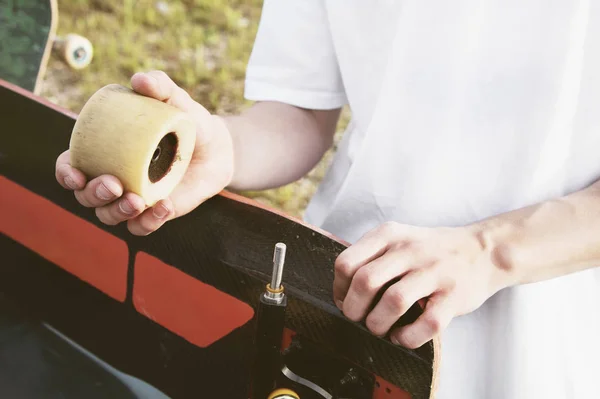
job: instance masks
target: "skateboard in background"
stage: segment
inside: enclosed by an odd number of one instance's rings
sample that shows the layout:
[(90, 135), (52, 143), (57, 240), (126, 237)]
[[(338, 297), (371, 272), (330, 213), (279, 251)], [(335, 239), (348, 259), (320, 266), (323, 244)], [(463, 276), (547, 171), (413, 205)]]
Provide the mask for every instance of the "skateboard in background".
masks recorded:
[(39, 95), (41, 84), (52, 49), (73, 69), (83, 69), (91, 62), (93, 55), (93, 48), (89, 40), (79, 35), (69, 34), (64, 37), (57, 37), (56, 32), (58, 20), (58, 9), (56, 0), (0, 0), (0, 78)]

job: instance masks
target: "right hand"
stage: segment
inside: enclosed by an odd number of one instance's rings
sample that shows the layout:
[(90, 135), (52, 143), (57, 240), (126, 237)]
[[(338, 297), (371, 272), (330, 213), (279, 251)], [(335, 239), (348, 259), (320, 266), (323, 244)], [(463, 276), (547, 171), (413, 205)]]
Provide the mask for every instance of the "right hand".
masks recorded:
[(196, 145), (188, 168), (181, 181), (168, 198), (160, 201), (150, 208), (146, 208), (142, 197), (130, 192), (124, 192), (122, 184), (115, 176), (103, 175), (88, 181), (83, 173), (70, 165), (69, 149), (57, 158), (55, 173), (57, 181), (66, 189), (72, 190), (79, 203), (86, 207), (95, 208), (95, 212), (100, 221), (108, 225), (115, 225), (126, 221), (129, 230), (132, 234), (142, 236), (147, 235), (155, 231), (168, 221), (186, 214), (228, 186), (232, 179), (234, 167), (234, 154), (231, 136), (224, 122), (220, 117), (211, 114), (179, 87), (163, 71), (154, 71), (147, 73), (137, 73), (131, 79), (132, 89), (140, 94), (160, 100), (189, 113), (196, 122)]

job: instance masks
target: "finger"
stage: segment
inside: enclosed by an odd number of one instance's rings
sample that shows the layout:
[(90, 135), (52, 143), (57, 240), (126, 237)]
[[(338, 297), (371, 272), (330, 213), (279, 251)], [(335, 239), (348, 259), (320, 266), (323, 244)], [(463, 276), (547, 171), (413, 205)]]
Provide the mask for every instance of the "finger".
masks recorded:
[(127, 221), (129, 231), (133, 234), (139, 236), (145, 236), (157, 230), (167, 221), (175, 217), (173, 205), (170, 199), (167, 199), (160, 201), (152, 207), (147, 209), (140, 215)]
[(187, 112), (199, 112), (208, 114), (208, 112), (190, 97), (188, 93), (180, 87), (163, 71), (153, 71), (145, 73), (137, 73), (132, 76), (131, 83), (133, 90), (139, 93), (159, 100), (167, 103)]
[(359, 268), (379, 257), (387, 251), (388, 241), (384, 235), (373, 232), (368, 233), (356, 243), (345, 250), (338, 256), (334, 264), (335, 272), (333, 286), (333, 293), (334, 299), (338, 308), (342, 309), (344, 299), (354, 276)]
[(367, 328), (375, 335), (382, 336), (386, 334), (393, 325), (396, 322), (419, 300), (432, 294), (438, 289), (439, 278), (429, 269), (425, 268), (420, 268), (409, 272), (398, 281), (387, 289), (380, 300), (367, 317), (366, 322)]
[(178, 185), (172, 192), (169, 197), (174, 208), (177, 212), (177, 216), (180, 217), (188, 213), (199, 206), (207, 200), (215, 195), (214, 186), (210, 185), (204, 182), (209, 182), (211, 178), (206, 171), (193, 171), (195, 172), (192, 179), (193, 183)]
[(145, 203), (141, 197), (133, 193), (126, 193), (121, 199), (103, 207), (96, 208), (96, 214), (99, 220), (108, 225), (114, 225), (137, 216), (143, 212), (145, 208)]
[(113, 201), (121, 196), (123, 192), (123, 188), (120, 182), (116, 177), (109, 175), (104, 175), (90, 181), (83, 189), (74, 191), (75, 197), (84, 207), (102, 207)]
[(177, 86), (167, 74), (161, 71), (153, 71), (145, 73), (140, 72), (133, 75), (131, 81), (132, 89), (138, 93), (162, 101), (167, 101), (172, 95), (174, 90)]
[(392, 252), (386, 252), (385, 254), (362, 267), (357, 271), (352, 279), (349, 289), (343, 301), (343, 311), (345, 316), (354, 321), (362, 320), (366, 315), (372, 303), (376, 296), (389, 281), (399, 277), (408, 271), (411, 265), (411, 260), (410, 256), (400, 256), (396, 253)]
[(70, 166), (70, 154), (68, 149), (62, 153), (57, 159), (55, 169), (55, 176), (58, 183), (64, 188), (71, 190), (80, 190), (84, 188), (86, 183), (86, 179), (84, 173)]
[(392, 331), (390, 338), (393, 343), (412, 349), (418, 348), (431, 340), (441, 333), (447, 326), (450, 322), (454, 314), (453, 314), (451, 297), (439, 294), (431, 297), (428, 301), (424, 311), (414, 323), (399, 328)]

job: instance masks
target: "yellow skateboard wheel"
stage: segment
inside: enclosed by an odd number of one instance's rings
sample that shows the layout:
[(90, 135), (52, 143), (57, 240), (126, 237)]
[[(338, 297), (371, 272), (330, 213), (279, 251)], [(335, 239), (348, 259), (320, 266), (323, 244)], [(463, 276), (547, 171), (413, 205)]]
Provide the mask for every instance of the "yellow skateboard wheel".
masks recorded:
[(277, 389), (271, 393), (267, 399), (300, 399), (300, 398), (294, 391), (287, 389)]
[(143, 198), (147, 206), (151, 206), (168, 196), (184, 176), (192, 156), (196, 138), (195, 123), (188, 114), (170, 105), (149, 97), (143, 96), (126, 87), (111, 83), (94, 93), (81, 110), (73, 129), (70, 141), (70, 154), (72, 166), (83, 172), (89, 180), (104, 174), (112, 175), (118, 178), (123, 185), (125, 191), (136, 193)]
[(88, 66), (91, 62), (93, 58), (93, 47), (90, 41), (86, 38), (82, 36), (74, 34), (69, 34), (62, 38), (57, 39), (57, 48), (61, 57), (71, 68), (79, 70)]

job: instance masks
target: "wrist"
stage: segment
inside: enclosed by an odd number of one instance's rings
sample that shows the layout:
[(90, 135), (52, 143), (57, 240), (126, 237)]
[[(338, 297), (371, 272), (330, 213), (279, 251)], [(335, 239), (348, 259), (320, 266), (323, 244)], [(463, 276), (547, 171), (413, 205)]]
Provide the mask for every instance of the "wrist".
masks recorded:
[(230, 126), (228, 122), (228, 118), (220, 115), (214, 114), (213, 117), (216, 124), (221, 125), (221, 129), (215, 129), (220, 132), (220, 144), (223, 161), (223, 167), (226, 171), (227, 176), (225, 183), (224, 189), (235, 188), (236, 166), (237, 165), (236, 158), (235, 141), (233, 135), (232, 135)]
[(499, 220), (486, 220), (466, 227), (470, 233), (477, 241), (483, 262), (489, 268), (492, 288), (496, 291), (512, 286), (521, 284), (523, 280), (519, 274), (519, 270), (516, 259), (516, 253), (515, 248), (516, 244), (515, 239), (518, 235), (513, 225)]

